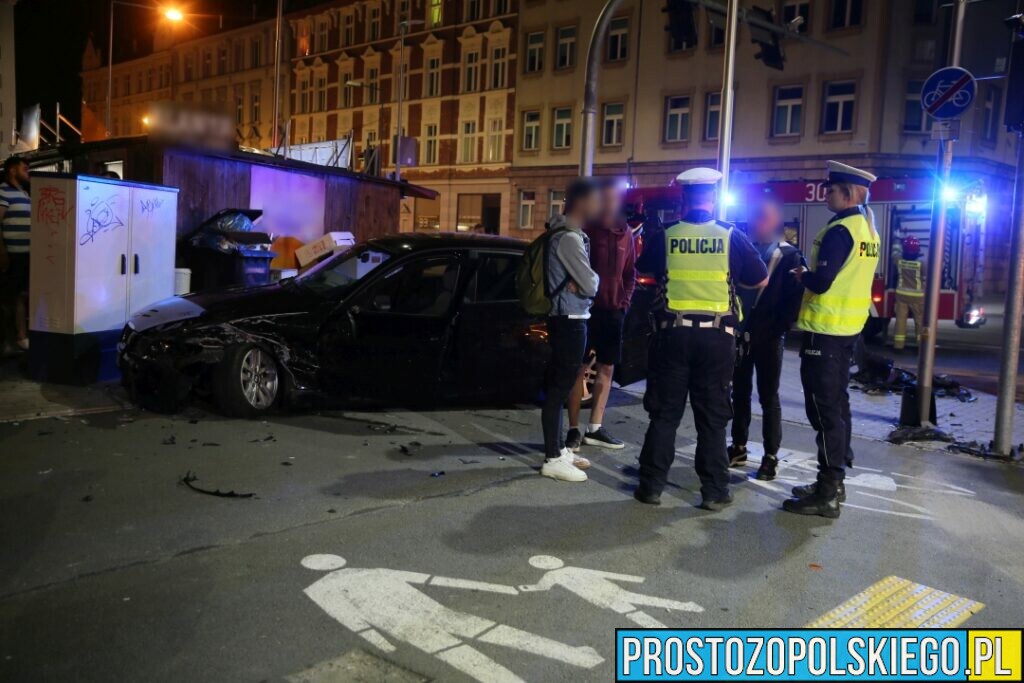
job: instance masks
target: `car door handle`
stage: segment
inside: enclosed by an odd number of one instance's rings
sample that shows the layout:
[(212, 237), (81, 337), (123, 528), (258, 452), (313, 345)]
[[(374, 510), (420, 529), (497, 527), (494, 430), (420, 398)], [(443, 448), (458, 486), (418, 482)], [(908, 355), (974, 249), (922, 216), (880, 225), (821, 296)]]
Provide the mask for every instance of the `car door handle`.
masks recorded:
[(134, 254), (133, 257), (134, 262), (133, 267), (133, 274), (139, 274), (140, 270), (140, 260), (138, 254)]
[(127, 272), (127, 259), (126, 254), (121, 254), (120, 261), (120, 271), (121, 275), (125, 275)]

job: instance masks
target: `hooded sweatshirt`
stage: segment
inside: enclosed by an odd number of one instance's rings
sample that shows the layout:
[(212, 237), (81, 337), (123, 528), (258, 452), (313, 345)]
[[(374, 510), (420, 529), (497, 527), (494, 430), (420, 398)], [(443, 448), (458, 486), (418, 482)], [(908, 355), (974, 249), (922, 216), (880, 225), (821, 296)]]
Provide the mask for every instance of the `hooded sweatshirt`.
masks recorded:
[(584, 232), (590, 240), (590, 264), (600, 278), (600, 283), (593, 308), (609, 311), (623, 311), (629, 308), (636, 281), (635, 263), (636, 259), (632, 232), (623, 220), (610, 229), (598, 224), (588, 226)]
[[(548, 291), (552, 293), (552, 309), (549, 315), (585, 319), (589, 318), (592, 301), (598, 290), (599, 276), (590, 266), (589, 240), (579, 227), (569, 223), (564, 215), (555, 215), (547, 224), (548, 231), (563, 228), (569, 229), (553, 236), (549, 244), (547, 269)], [(565, 284), (569, 280), (575, 284), (577, 291), (572, 293)]]

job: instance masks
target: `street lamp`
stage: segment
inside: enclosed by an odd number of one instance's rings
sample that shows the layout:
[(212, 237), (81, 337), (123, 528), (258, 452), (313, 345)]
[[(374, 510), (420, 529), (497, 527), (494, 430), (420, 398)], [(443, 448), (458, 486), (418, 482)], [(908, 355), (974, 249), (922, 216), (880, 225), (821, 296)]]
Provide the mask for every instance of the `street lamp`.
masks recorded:
[(426, 24), (423, 20), (406, 20), (399, 22), (400, 45), (397, 104), (397, 128), (395, 150), (395, 178), (396, 182), (401, 182), (401, 151), (403, 112), (403, 99), (405, 87), (405, 38), (410, 26)]
[(177, 8), (166, 8), (161, 11), (158, 7), (131, 2), (124, 0), (110, 0), (108, 47), (108, 65), (105, 120), (106, 138), (111, 136), (112, 85), (113, 79), (113, 61), (114, 14), (115, 5), (121, 5), (151, 10), (158, 10), (168, 21), (179, 22), (184, 19), (184, 14)]

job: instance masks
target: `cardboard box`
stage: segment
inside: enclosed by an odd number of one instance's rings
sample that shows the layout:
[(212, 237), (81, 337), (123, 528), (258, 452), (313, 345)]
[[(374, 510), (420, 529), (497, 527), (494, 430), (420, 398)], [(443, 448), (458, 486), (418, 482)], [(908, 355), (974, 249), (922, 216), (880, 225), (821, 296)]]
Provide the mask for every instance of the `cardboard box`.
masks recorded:
[(300, 266), (304, 267), (317, 261), (321, 258), (336, 251), (348, 249), (355, 244), (354, 235), (349, 232), (329, 232), (322, 237), (295, 250), (295, 256)]

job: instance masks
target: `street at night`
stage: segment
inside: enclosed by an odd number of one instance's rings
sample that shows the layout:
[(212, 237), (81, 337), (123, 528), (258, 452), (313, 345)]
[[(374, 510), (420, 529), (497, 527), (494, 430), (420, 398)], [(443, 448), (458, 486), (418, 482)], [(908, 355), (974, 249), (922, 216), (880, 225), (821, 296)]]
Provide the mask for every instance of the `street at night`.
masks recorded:
[(811, 681), (884, 682), (1024, 681), (1024, 372), (1024, 0), (0, 0), (0, 682), (307, 683), (458, 683)]

